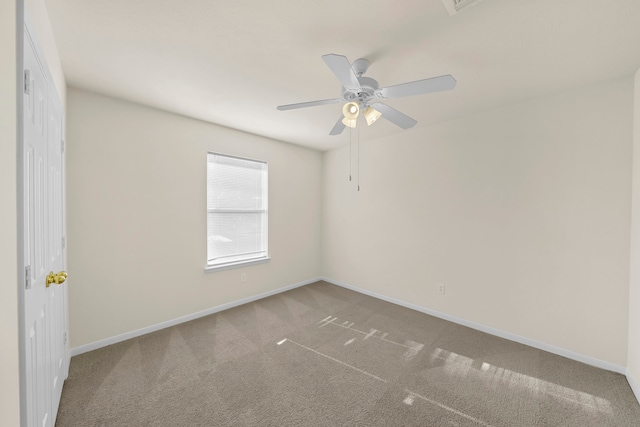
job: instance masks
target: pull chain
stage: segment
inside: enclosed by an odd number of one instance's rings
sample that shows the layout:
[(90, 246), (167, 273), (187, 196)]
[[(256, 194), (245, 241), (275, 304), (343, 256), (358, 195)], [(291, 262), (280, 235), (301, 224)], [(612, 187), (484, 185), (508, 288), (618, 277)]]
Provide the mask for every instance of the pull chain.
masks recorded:
[(360, 142), (359, 135), (360, 133), (358, 129), (357, 136), (357, 190), (359, 193), (360, 189), (360, 184), (359, 186), (360, 180)]
[(349, 133), (350, 146), (349, 147), (349, 181), (352, 181), (352, 173), (351, 175), (352, 167), (352, 128), (350, 128)]

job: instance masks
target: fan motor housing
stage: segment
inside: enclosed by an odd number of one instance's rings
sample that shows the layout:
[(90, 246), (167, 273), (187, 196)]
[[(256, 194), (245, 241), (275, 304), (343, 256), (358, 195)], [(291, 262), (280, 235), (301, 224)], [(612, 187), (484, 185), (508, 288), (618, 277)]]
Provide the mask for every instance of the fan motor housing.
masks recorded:
[(367, 77), (357, 77), (359, 84), (360, 82), (361, 90), (356, 92), (347, 90), (343, 86), (342, 91), (343, 98), (348, 101), (354, 101), (366, 104), (370, 99), (374, 97), (375, 92), (379, 87), (378, 83), (375, 79)]

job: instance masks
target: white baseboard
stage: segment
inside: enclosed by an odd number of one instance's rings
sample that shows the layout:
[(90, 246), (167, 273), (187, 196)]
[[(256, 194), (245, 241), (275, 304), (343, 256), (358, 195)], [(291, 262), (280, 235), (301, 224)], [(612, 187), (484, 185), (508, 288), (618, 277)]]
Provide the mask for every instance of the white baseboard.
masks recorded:
[[(627, 369), (621, 366), (585, 355), (569, 350), (524, 337), (505, 331), (441, 312), (393, 298), (382, 294), (354, 286), (326, 277), (321, 277), (324, 281), (370, 296), (424, 313), (499, 337), (520, 343), (574, 360), (603, 369), (626, 375)], [(635, 388), (634, 391), (638, 398), (640, 389)]]
[(136, 330), (108, 338), (77, 347), (71, 349), (70, 353), (71, 357), (136, 337), (163, 329), (219, 312), (244, 304), (252, 302), (318, 281), (323, 279), (318, 277), (266, 292), (224, 304), (191, 314)]
[(635, 380), (633, 375), (631, 371), (627, 369), (625, 374), (628, 382), (638, 401), (640, 404), (640, 388)]

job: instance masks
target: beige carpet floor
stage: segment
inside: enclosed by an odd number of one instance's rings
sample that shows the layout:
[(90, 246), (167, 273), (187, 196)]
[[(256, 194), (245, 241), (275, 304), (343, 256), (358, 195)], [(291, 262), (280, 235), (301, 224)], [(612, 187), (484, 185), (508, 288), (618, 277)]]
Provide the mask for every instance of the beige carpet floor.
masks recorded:
[(56, 426), (391, 426), (593, 426), (640, 427), (640, 407), (624, 376), (477, 331), (323, 282), (318, 282), (297, 289), (71, 358), (70, 375), (65, 383)]

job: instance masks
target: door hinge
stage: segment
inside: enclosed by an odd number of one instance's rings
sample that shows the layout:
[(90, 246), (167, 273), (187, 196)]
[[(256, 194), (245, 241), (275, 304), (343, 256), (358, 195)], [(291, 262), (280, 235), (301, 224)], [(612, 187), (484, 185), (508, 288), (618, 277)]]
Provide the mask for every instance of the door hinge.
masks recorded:
[(24, 70), (24, 93), (28, 95), (30, 95), (31, 91), (31, 87), (30, 70)]
[(61, 240), (62, 240), (61, 245), (62, 243), (62, 249), (65, 249), (66, 247), (66, 238), (64, 235)]
[(25, 289), (31, 289), (32, 283), (31, 271), (31, 267), (32, 266), (29, 265), (25, 266)]
[(64, 153), (65, 149), (65, 141), (63, 138), (61, 141), (61, 153)]
[(66, 345), (68, 340), (67, 332), (65, 331), (63, 334), (63, 344)]

